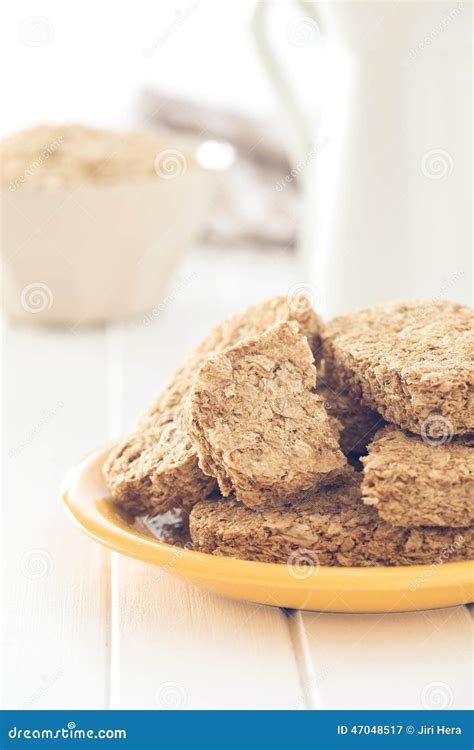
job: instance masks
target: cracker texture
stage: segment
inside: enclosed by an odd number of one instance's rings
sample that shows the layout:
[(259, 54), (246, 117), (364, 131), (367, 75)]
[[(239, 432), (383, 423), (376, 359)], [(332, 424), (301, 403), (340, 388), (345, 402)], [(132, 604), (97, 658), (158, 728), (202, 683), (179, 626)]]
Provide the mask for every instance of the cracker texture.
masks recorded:
[(345, 455), (361, 456), (366, 450), (367, 446), (375, 434), (385, 423), (379, 413), (366, 407), (344, 391), (332, 388), (318, 375), (316, 390), (323, 400), (328, 413), (338, 420), (342, 428), (339, 439), (341, 449)]
[(333, 319), (325, 328), (324, 342), (325, 376), (333, 388), (343, 390), (366, 406), (379, 412), (386, 420), (415, 433), (436, 429), (454, 435), (474, 432), (474, 313), (471, 308), (456, 303), (440, 301), (414, 301), (379, 305)]
[(361, 459), (364, 466), (362, 490), (364, 504), (374, 506), (381, 518), (393, 525), (406, 527), (429, 526), (443, 526), (462, 527), (474, 524), (474, 446), (461, 440), (453, 440), (449, 442), (428, 442), (414, 435), (407, 434), (392, 426), (388, 426), (378, 433), (368, 449), (368, 455)]
[(359, 475), (352, 475), (345, 483), (330, 487), (298, 504), (272, 509), (251, 510), (234, 499), (200, 501), (190, 513), (190, 532), (195, 549), (210, 554), (264, 562), (294, 564), (318, 564), (330, 566), (388, 566), (425, 564), (468, 559), (474, 557), (474, 527), (454, 529), (422, 527), (415, 529), (406, 529), (390, 526), (381, 519), (373, 507), (365, 506), (361, 501)]
[(205, 498), (216, 488), (216, 480), (204, 474), (199, 467), (197, 453), (183, 426), (183, 410), (199, 369), (213, 353), (221, 351), (247, 337), (262, 333), (269, 327), (282, 321), (295, 321), (306, 337), (316, 357), (321, 355), (321, 321), (307, 300), (302, 295), (276, 297), (253, 306), (227, 319), (213, 329), (205, 339), (193, 350), (165, 388), (157, 396), (134, 430), (112, 450), (104, 466), (104, 476), (107, 484), (117, 502), (134, 515), (155, 515), (179, 506), (188, 511), (198, 500)]
[(295, 323), (284, 322), (274, 326), (258, 337), (249, 338), (209, 359), (199, 372), (188, 403), (187, 429), (199, 455), (199, 465), (205, 474), (216, 477), (223, 495), (235, 494), (236, 498), (249, 507), (275, 507), (300, 500), (304, 493), (345, 469), (346, 461), (339, 448), (334, 422), (328, 416), (322, 400), (315, 392), (316, 370), (307, 340)]

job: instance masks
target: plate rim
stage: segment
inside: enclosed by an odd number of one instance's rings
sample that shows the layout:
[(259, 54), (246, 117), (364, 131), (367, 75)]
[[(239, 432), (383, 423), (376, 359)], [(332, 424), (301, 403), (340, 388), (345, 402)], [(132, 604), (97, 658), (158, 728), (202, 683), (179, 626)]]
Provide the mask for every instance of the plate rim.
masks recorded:
[[(124, 555), (161, 567), (165, 567), (171, 556), (175, 561), (172, 572), (178, 574), (182, 572), (198, 574), (200, 579), (213, 580), (231, 578), (234, 583), (287, 587), (307, 589), (309, 577), (299, 578), (290, 575), (287, 564), (244, 560), (205, 553), (170, 544), (131, 528), (118, 514), (126, 515), (118, 510), (111, 512), (113, 504), (109, 497), (102, 497), (88, 503), (81, 500), (80, 485), (92, 468), (97, 471), (114, 442), (94, 450), (68, 472), (61, 488), (62, 501), (68, 516), (80, 529), (96, 542)], [(330, 589), (336, 585), (342, 590), (360, 591), (395, 590), (405, 587), (409, 590), (410, 583), (423, 576), (429, 576), (423, 583), (424, 589), (455, 585), (467, 590), (471, 602), (474, 597), (474, 560), (461, 561), (422, 565), (350, 567), (319, 566), (315, 577), (319, 590)], [(436, 576), (432, 575), (432, 566), (436, 565)], [(433, 578), (436, 582), (436, 586), (430, 584)]]

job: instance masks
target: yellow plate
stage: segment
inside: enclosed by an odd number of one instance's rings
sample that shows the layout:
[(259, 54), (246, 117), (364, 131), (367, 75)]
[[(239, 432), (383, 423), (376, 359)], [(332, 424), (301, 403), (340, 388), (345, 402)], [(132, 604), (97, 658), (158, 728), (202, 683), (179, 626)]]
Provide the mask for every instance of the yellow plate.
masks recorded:
[(65, 481), (63, 499), (69, 515), (82, 530), (97, 542), (126, 555), (164, 568), (169, 572), (203, 588), (225, 596), (279, 607), (338, 612), (371, 612), (415, 610), (464, 604), (474, 601), (474, 566), (471, 561), (418, 566), (351, 568), (320, 567), (295, 569), (286, 565), (244, 561), (204, 554), (163, 542), (146, 531), (140, 531), (133, 519), (120, 511), (107, 495), (101, 472), (102, 465), (109, 448), (103, 448), (93, 453), (71, 471)]

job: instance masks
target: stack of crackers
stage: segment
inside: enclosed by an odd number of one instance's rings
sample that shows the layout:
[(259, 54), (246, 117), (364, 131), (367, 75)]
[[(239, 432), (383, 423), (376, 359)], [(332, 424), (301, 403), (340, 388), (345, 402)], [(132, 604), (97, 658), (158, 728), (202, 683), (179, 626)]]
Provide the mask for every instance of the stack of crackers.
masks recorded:
[(412, 565), (474, 558), (474, 314), (470, 308), (450, 302), (425, 301), (384, 304), (339, 317), (324, 325), (304, 295), (270, 299), (222, 322), (193, 350), (129, 436), (113, 449), (104, 466), (104, 475), (115, 501), (131, 514), (152, 516), (179, 508), (187, 514), (193, 547), (202, 552), (264, 562), (285, 563), (300, 551), (314, 563), (337, 566)]

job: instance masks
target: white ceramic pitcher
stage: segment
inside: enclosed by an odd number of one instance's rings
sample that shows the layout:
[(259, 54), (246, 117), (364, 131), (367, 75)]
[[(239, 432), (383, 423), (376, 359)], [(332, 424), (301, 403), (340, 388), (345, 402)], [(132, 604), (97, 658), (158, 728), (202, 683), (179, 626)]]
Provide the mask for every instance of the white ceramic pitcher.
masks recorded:
[(333, 315), (389, 299), (416, 298), (451, 299), (470, 304), (472, 300), (472, 122), (471, 115), (472, 93), (472, 6), (470, 2), (406, 2), (320, 0), (294, 4), (295, 14), (291, 27), (299, 36), (291, 50), (291, 34), (284, 65), (288, 65), (304, 42), (324, 45), (341, 64), (339, 82), (330, 77), (331, 63), (319, 69), (315, 60), (314, 79), (329, 78), (317, 122), (307, 122), (267, 35), (267, 18), (273, 3), (260, 2), (254, 16), (254, 32), (263, 62), (281, 100), (294, 170), (306, 193), (301, 243), (306, 262), (307, 281), (314, 289), (323, 315)]

